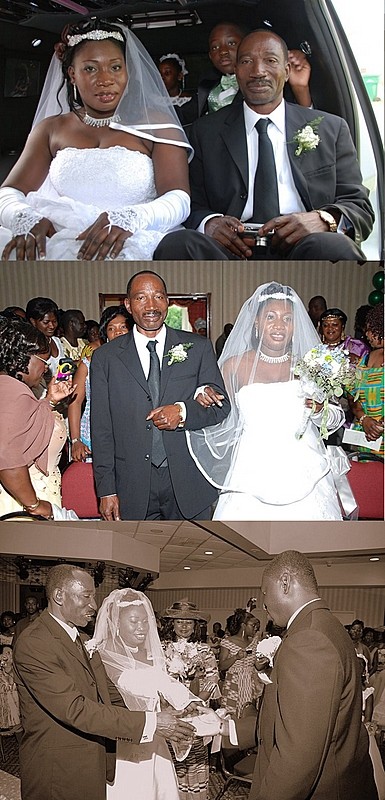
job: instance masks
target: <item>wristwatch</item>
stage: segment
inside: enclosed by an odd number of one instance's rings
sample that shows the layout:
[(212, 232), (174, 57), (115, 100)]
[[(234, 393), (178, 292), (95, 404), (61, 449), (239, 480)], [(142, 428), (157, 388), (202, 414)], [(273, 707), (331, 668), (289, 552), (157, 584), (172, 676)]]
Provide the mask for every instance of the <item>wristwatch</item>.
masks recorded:
[(332, 214), (322, 209), (318, 209), (316, 210), (322, 220), (328, 225), (330, 233), (331, 232), (337, 232), (337, 223), (335, 219)]

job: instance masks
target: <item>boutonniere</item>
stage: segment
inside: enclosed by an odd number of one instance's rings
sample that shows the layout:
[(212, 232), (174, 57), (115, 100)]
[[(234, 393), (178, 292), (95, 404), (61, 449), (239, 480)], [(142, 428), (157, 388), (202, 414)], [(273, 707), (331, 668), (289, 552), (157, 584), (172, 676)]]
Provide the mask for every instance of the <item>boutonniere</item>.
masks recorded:
[(90, 659), (91, 659), (94, 653), (94, 652), (98, 650), (98, 642), (94, 639), (91, 638), (84, 642), (83, 645)]
[(181, 343), (172, 347), (167, 353), (165, 357), (169, 359), (167, 363), (171, 365), (174, 363), (181, 363), (188, 358), (187, 350), (193, 346), (193, 343), (189, 342), (185, 343)]
[(297, 131), (289, 143), (293, 143), (298, 144), (294, 155), (299, 156), (304, 152), (315, 150), (321, 140), (318, 134), (317, 129), (324, 116), (320, 116), (315, 119), (307, 123), (307, 125)]

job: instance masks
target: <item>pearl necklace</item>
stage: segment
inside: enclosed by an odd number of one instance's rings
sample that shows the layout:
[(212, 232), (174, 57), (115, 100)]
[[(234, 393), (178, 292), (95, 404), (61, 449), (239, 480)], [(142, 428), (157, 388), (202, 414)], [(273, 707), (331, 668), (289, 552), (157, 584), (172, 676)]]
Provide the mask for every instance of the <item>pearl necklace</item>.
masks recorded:
[(260, 359), (264, 362), (270, 364), (281, 364), (288, 361), (290, 358), (290, 353), (288, 352), (281, 356), (273, 357), (274, 356), (269, 356), (264, 353), (260, 350)]
[(95, 118), (91, 116), (86, 112), (81, 118), (82, 122), (87, 125), (98, 128), (108, 126), (112, 123), (118, 123), (122, 120), (119, 114), (115, 114), (109, 117), (103, 118)]

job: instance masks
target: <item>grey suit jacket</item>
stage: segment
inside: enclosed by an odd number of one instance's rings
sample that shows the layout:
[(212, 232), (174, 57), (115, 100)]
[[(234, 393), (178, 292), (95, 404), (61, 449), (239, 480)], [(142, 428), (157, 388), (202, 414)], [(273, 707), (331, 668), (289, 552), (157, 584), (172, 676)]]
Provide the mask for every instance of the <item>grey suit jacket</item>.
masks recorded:
[(113, 749), (113, 739), (122, 738), (138, 743), (142, 735), (145, 719), (144, 713), (129, 711), (125, 708), (116, 708), (113, 704), (125, 706), (121, 696), (107, 676), (99, 655), (96, 651), (91, 659), (80, 651), (57, 621), (45, 610), (36, 621), (25, 629), (18, 638), (14, 653), (15, 673), (20, 700), (21, 718), (24, 731), (20, 749), (21, 782), (23, 800), (90, 800), (105, 800), (106, 776), (113, 779), (113, 760), (107, 772), (106, 752)]
[(368, 735), (361, 721), (362, 705), (362, 691), (360, 669), (352, 641), (341, 624), (320, 599), (305, 607), (298, 615), (288, 629), (274, 659), (274, 666), (270, 676), (272, 683), (265, 687), (260, 718), (257, 761), (249, 800), (378, 800), (368, 749)]
[[(136, 348), (133, 335), (129, 333), (97, 349), (91, 359), (91, 435), (94, 472), (98, 496), (118, 494), (122, 519), (144, 519), (148, 505), (151, 471), (152, 423), (145, 420), (152, 407), (151, 397)], [(230, 406), (210, 340), (196, 334), (167, 328), (167, 332), (161, 378), (160, 405), (172, 404), (178, 401), (185, 401), (187, 413), (185, 428), (192, 430), (221, 422), (228, 414)], [(212, 504), (217, 496), (217, 490), (208, 483), (195, 465), (188, 451), (184, 429), (179, 428), (174, 431), (163, 431), (163, 438), (174, 492), (182, 514), (187, 518), (191, 518)], [(193, 398), (196, 388), (207, 383), (226, 396), (222, 407), (203, 408)], [(193, 346), (187, 350), (188, 357), (184, 362), (168, 365), (166, 355), (169, 349), (180, 342), (192, 342)]]
[[(354, 238), (357, 244), (366, 239), (372, 228), (374, 213), (368, 198), (368, 191), (363, 185), (355, 149), (346, 123), (343, 119), (325, 112), (286, 103), (286, 127), (287, 149), (294, 181), (306, 210), (335, 207), (347, 217), (352, 224)], [(242, 104), (236, 102), (215, 113), (201, 118), (192, 125), (189, 137), (195, 153), (190, 166), (191, 204), (192, 211), (185, 225), (190, 228), (197, 228), (202, 220), (210, 214), (217, 213), (234, 216), (240, 218), (247, 199), (248, 187), (248, 168), (247, 147)], [(318, 129), (321, 140), (315, 150), (304, 152), (299, 156), (295, 155), (296, 145), (292, 140), (297, 131), (319, 116), (323, 117)]]

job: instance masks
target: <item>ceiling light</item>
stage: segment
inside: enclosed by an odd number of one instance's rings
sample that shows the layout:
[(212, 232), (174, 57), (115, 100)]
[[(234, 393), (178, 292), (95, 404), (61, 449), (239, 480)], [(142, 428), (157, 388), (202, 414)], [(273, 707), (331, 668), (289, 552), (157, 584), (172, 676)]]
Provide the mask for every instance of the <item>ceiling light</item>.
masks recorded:
[(192, 568), (189, 566), (184, 566), (183, 569), (185, 570), (189, 570)]
[(176, 27), (182, 25), (193, 25), (202, 23), (196, 11), (160, 11), (158, 12), (151, 12), (139, 14), (132, 14), (129, 19), (129, 24), (132, 29), (144, 28), (151, 29), (169, 27)]
[(31, 43), (33, 47), (37, 47), (41, 44), (42, 40), (38, 38), (34, 38)]
[(371, 562), (375, 562), (380, 560), (380, 558), (378, 557), (372, 557), (369, 559)]
[(205, 555), (213, 555), (213, 551), (209, 550), (207, 550), (206, 552), (205, 550)]

